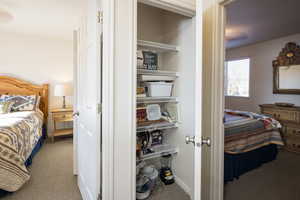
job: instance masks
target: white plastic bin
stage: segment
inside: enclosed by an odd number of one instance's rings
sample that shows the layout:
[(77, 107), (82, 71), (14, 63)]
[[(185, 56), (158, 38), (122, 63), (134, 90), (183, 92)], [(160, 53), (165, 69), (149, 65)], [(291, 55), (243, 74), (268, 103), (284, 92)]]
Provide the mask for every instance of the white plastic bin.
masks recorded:
[(161, 82), (146, 82), (145, 84), (147, 87), (148, 91), (148, 96), (151, 97), (170, 97), (172, 93), (172, 91), (173, 83)]

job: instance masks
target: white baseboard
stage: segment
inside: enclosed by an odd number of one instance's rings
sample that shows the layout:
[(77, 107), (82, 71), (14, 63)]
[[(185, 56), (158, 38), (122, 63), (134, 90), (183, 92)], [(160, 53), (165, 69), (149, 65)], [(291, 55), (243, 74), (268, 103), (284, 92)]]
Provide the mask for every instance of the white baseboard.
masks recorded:
[(175, 175), (175, 181), (177, 184), (179, 186), (189, 195), (191, 199), (193, 198), (192, 191), (190, 187), (183, 181), (178, 177)]

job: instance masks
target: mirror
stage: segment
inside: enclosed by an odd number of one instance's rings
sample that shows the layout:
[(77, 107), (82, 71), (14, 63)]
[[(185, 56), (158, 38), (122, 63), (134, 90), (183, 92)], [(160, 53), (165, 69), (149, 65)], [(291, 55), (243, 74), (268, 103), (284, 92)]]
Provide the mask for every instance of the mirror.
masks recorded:
[(300, 94), (300, 47), (295, 43), (288, 43), (282, 50), (276, 60), (273, 61), (273, 72), (274, 70), (273, 81), (274, 86), (273, 89), (273, 93), (278, 94)]
[(279, 67), (279, 89), (300, 89), (300, 65), (296, 65), (292, 66), (285, 66)]

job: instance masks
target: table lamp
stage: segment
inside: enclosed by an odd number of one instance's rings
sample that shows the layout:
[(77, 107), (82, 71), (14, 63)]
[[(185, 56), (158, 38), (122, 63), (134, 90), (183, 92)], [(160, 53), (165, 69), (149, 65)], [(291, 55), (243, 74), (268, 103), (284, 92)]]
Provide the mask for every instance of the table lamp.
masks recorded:
[(56, 86), (55, 84), (54, 92), (54, 96), (61, 97), (63, 97), (63, 103), (62, 108), (64, 109), (66, 108), (66, 104), (65, 97), (68, 96), (72, 96), (72, 87), (71, 89), (70, 85), (66, 84), (57, 84)]

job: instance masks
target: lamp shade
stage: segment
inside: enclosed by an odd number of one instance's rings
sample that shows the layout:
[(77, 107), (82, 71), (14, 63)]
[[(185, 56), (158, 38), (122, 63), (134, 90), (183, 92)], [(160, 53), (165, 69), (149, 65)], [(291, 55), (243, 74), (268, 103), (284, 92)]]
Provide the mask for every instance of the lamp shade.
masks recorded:
[(55, 85), (54, 92), (54, 96), (72, 96), (72, 87), (70, 85), (66, 84), (57, 84), (59, 85)]
[(8, 11), (2, 8), (0, 8), (0, 24), (5, 24), (10, 22), (13, 21), (14, 18), (12, 14)]

